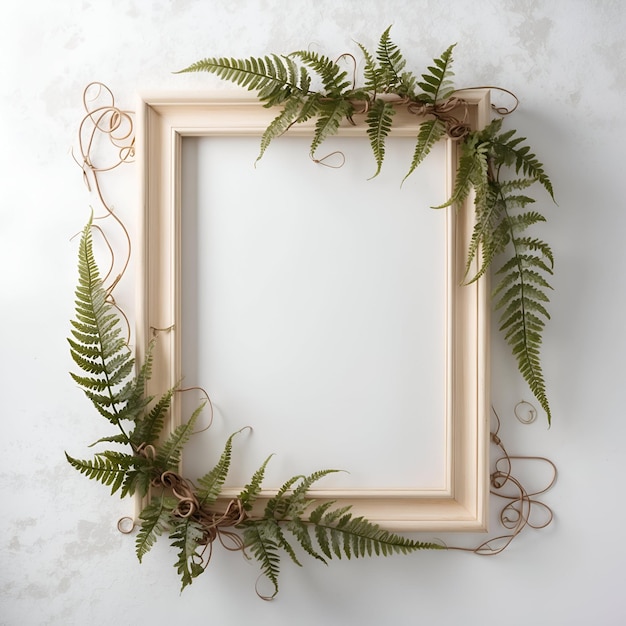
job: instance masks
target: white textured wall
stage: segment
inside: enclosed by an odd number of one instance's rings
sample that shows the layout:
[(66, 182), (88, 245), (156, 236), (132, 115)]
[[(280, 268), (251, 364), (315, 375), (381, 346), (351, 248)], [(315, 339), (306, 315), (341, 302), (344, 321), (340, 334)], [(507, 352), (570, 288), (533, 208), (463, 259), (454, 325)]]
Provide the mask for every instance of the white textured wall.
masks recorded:
[[(73, 0), (9, 2), (4, 5), (0, 22), (0, 109), (2, 124), (0, 253), (2, 434), (0, 447), (0, 623), (9, 625), (136, 624), (460, 624), (625, 624), (623, 519), (626, 511), (620, 491), (626, 434), (624, 415), (625, 212), (623, 143), (626, 129), (622, 107), (626, 89), (626, 10), (622, 0), (414, 0), (362, 1), (232, 0)], [(253, 588), (258, 571), (237, 556), (217, 551), (207, 572), (180, 596), (171, 554), (164, 542), (137, 565), (131, 539), (116, 532), (115, 521), (132, 510), (131, 504), (108, 497), (104, 488), (81, 477), (65, 463), (63, 450), (80, 451), (101, 432), (97, 418), (67, 375), (70, 365), (66, 342), (75, 278), (75, 234), (87, 219), (89, 199), (69, 153), (81, 114), (81, 89), (92, 80), (105, 81), (129, 108), (139, 88), (223, 87), (208, 75), (176, 76), (170, 73), (204, 56), (286, 52), (312, 45), (332, 56), (354, 48), (354, 38), (371, 48), (391, 22), (394, 38), (416, 70), (456, 41), (456, 72), (459, 85), (499, 84), (516, 92), (523, 102), (510, 123), (527, 136), (553, 178), (559, 206), (544, 205), (550, 221), (544, 232), (557, 256), (552, 322), (545, 336), (545, 370), (553, 405), (554, 425), (521, 426), (507, 418), (515, 402), (528, 395), (499, 339), (494, 341), (494, 403), (505, 419), (509, 451), (547, 454), (558, 464), (561, 479), (546, 499), (556, 512), (555, 522), (546, 532), (528, 532), (499, 557), (485, 558), (459, 553), (427, 553), (387, 559), (333, 563), (329, 568), (310, 562), (301, 571), (284, 562), (281, 595), (273, 604), (257, 600)], [(130, 182), (115, 204), (132, 223), (135, 197)]]

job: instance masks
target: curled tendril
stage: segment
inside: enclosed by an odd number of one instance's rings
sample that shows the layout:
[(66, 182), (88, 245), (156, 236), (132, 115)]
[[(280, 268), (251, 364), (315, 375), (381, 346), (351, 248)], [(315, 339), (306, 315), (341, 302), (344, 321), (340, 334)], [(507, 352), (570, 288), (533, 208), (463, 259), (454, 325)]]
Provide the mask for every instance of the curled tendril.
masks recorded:
[[(554, 515), (552, 509), (545, 503), (536, 498), (553, 487), (557, 479), (557, 468), (551, 460), (540, 456), (509, 455), (498, 435), (501, 423), (497, 414), (493, 409), (497, 427), (491, 434), (491, 441), (500, 450), (501, 456), (496, 459), (493, 470), (490, 476), (491, 495), (505, 502), (499, 512), (499, 521), (502, 527), (509, 532), (489, 539), (474, 548), (448, 547), (448, 549), (466, 551), (485, 556), (498, 554), (507, 548), (510, 544), (525, 528), (542, 529), (547, 527), (553, 520)], [(541, 489), (529, 491), (520, 477), (514, 473), (515, 462), (540, 464), (548, 468), (551, 477)], [(524, 401), (517, 404), (528, 404), (534, 409), (531, 404)]]
[(109, 268), (102, 281), (105, 286), (108, 302), (118, 310), (125, 320), (127, 327), (127, 333), (130, 341), (130, 326), (128, 318), (116, 303), (112, 292), (127, 270), (131, 254), (131, 240), (127, 228), (104, 197), (100, 182), (100, 174), (109, 172), (126, 163), (132, 163), (135, 155), (134, 123), (132, 112), (117, 107), (113, 93), (106, 85), (100, 82), (91, 82), (83, 91), (83, 106), (86, 112), (79, 125), (78, 138), (78, 151), (72, 150), (72, 157), (82, 170), (83, 180), (88, 190), (96, 196), (102, 213), (94, 215), (94, 221), (110, 218), (117, 223), (123, 234), (127, 249), (121, 263), (121, 269), (115, 274), (117, 259), (113, 248), (102, 228), (94, 224), (93, 228), (99, 233), (110, 255)]
[(524, 424), (528, 424), (532, 423), (536, 420), (537, 416), (537, 411), (534, 406), (530, 403), (526, 401), (522, 400), (516, 405), (514, 409), (514, 413), (516, 417), (520, 422)]

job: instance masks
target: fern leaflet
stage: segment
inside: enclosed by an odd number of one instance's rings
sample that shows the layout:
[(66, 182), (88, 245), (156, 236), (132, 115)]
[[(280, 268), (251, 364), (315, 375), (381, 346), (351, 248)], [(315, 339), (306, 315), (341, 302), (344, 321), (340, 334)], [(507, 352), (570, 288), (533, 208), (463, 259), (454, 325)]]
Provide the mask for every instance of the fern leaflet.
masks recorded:
[(264, 520), (252, 522), (247, 522), (244, 529), (244, 540), (246, 548), (250, 551), (260, 564), (262, 575), (269, 579), (273, 586), (273, 593), (269, 596), (261, 596), (268, 600), (276, 596), (279, 590), (278, 583), (278, 579), (280, 568), (280, 557), (278, 551), (281, 543), (279, 526), (275, 521), (264, 519)]
[(385, 30), (380, 39), (376, 55), (380, 67), (381, 75), (385, 77), (386, 91), (394, 91), (402, 97), (413, 97), (416, 81), (412, 73), (404, 71), (406, 65), (406, 61), (397, 45), (391, 41), (390, 36), (391, 25)]
[[(69, 463), (82, 474), (103, 484), (111, 487), (111, 494), (113, 494), (123, 486), (127, 473), (130, 468), (134, 467), (136, 459), (134, 456), (117, 452), (107, 451), (108, 452), (97, 453), (92, 461), (79, 460), (72, 457), (65, 453)], [(128, 494), (128, 489), (122, 489), (121, 496), (123, 497)]]
[(178, 558), (175, 564), (177, 571), (181, 578), (181, 592), (188, 585), (192, 583), (194, 578), (203, 573), (205, 568), (203, 564), (202, 555), (198, 553), (199, 546), (204, 534), (202, 527), (199, 523), (190, 518), (185, 518), (177, 522), (169, 537), (172, 539), (171, 547), (178, 548)]
[(454, 87), (451, 78), (454, 74), (451, 69), (452, 63), (452, 51), (456, 44), (453, 44), (438, 58), (434, 60), (434, 66), (428, 66), (428, 73), (422, 74), (422, 81), (418, 82), (419, 87), (424, 91), (417, 97), (421, 100), (433, 104), (444, 101), (450, 97), (454, 91)]
[(319, 76), (325, 90), (325, 95), (334, 98), (340, 96), (345, 93), (352, 84), (347, 78), (347, 72), (341, 69), (339, 65), (327, 57), (311, 51), (306, 51), (302, 50), (291, 53), (290, 57), (294, 56), (300, 59), (306, 65), (315, 71)]
[(136, 553), (139, 561), (141, 562), (146, 553), (151, 549), (158, 537), (171, 528), (172, 512), (177, 507), (177, 502), (176, 498), (163, 495), (153, 498), (151, 502), (143, 509), (140, 515), (141, 525), (136, 538)]
[(392, 127), (392, 119), (396, 111), (392, 104), (379, 99), (377, 99), (367, 114), (366, 121), (368, 127), (367, 132), (369, 138), (372, 151), (376, 161), (377, 169), (372, 178), (376, 177), (380, 173), (385, 154), (385, 141)]
[(402, 181), (406, 180), (421, 163), (431, 150), (434, 145), (445, 135), (445, 125), (440, 119), (436, 119), (423, 122), (420, 126), (418, 134), (418, 140), (414, 152), (410, 168)]
[(200, 487), (197, 493), (200, 505), (209, 505), (214, 503), (219, 495), (228, 473), (230, 467), (232, 450), (232, 443), (235, 436), (242, 431), (238, 431), (231, 435), (228, 439), (218, 462), (213, 469), (204, 476), (198, 480)]
[(191, 436), (196, 421), (205, 404), (203, 404), (195, 410), (187, 422), (177, 427), (163, 444), (157, 448), (157, 453), (155, 461), (156, 466), (163, 472), (168, 471), (178, 472), (182, 450), (184, 446)]
[(270, 454), (261, 466), (253, 475), (249, 483), (244, 488), (238, 497), (242, 503), (243, 508), (247, 512), (251, 511), (254, 503), (261, 491), (261, 486), (265, 473), (266, 468), (272, 456)]
[(297, 68), (293, 60), (287, 57), (282, 57), (275, 55), (262, 57), (251, 57), (247, 59), (219, 58), (207, 58), (197, 62), (180, 71), (179, 73), (203, 71), (215, 74), (222, 79), (232, 82), (251, 91), (256, 91), (260, 100), (267, 106), (277, 105), (287, 100), (294, 94), (307, 94), (310, 82), (310, 78), (304, 68)]

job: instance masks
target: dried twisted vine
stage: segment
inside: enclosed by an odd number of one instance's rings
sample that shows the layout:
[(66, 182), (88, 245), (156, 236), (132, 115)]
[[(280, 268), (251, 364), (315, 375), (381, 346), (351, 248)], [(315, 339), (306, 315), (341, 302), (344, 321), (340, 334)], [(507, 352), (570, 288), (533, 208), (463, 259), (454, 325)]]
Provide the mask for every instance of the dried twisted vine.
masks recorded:
[[(231, 499), (223, 511), (216, 511), (204, 506), (199, 500), (192, 483), (177, 473), (168, 470), (152, 481), (152, 486), (164, 488), (170, 491), (179, 502), (173, 512), (176, 517), (192, 519), (202, 527), (203, 535), (199, 541), (200, 545), (210, 545), (217, 539), (226, 548), (232, 550), (243, 550), (244, 546), (242, 539), (237, 533), (223, 529), (234, 527), (246, 520), (247, 515), (239, 498)], [(225, 542), (225, 538), (231, 541), (231, 545)]]
[[(73, 148), (71, 153), (73, 158), (82, 170), (84, 183), (89, 191), (95, 194), (104, 213), (93, 217), (94, 221), (112, 218), (121, 229), (127, 247), (121, 266), (116, 275), (112, 277), (116, 264), (116, 253), (103, 229), (94, 223), (93, 227), (101, 236), (110, 256), (109, 268), (102, 280), (104, 284), (110, 283), (106, 288), (108, 301), (118, 310), (125, 320), (130, 337), (130, 324), (125, 313), (116, 303), (113, 296), (114, 289), (128, 269), (132, 248), (130, 235), (124, 223), (105, 199), (100, 183), (100, 174), (114, 170), (123, 164), (133, 162), (135, 154), (135, 146), (133, 112), (117, 107), (113, 93), (106, 85), (100, 82), (92, 82), (85, 87), (82, 98), (85, 114), (80, 123), (78, 134), (78, 157)], [(96, 148), (104, 144), (107, 156), (98, 155), (103, 159), (103, 163), (94, 163)]]
[[(501, 456), (495, 461), (494, 469), (490, 475), (491, 495), (506, 502), (499, 512), (499, 521), (502, 527), (510, 532), (488, 539), (475, 548), (447, 547), (452, 550), (466, 551), (485, 556), (490, 556), (498, 554), (507, 548), (526, 527), (538, 530), (545, 528), (551, 524), (554, 518), (553, 510), (545, 503), (537, 499), (537, 496), (544, 494), (553, 487), (557, 479), (557, 467), (551, 460), (542, 456), (509, 455), (498, 434), (500, 427), (499, 415), (493, 410), (497, 427), (490, 434), (491, 441), (500, 450)], [(513, 471), (514, 461), (531, 462), (547, 466), (550, 471), (550, 478), (542, 489), (534, 491), (528, 491), (523, 482)], [(530, 403), (523, 401), (517, 404), (514, 411), (517, 415), (520, 405), (528, 405), (530, 412), (537, 412)]]

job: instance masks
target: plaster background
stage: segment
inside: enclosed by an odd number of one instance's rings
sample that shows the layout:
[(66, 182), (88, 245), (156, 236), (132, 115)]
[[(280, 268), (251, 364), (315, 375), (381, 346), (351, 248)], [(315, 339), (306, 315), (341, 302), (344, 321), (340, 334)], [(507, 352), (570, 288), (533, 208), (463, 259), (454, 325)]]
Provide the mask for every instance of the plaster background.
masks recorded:
[[(461, 624), (616, 624), (625, 622), (622, 523), (626, 510), (620, 493), (626, 424), (623, 418), (625, 269), (622, 141), (626, 128), (621, 108), (626, 90), (626, 7), (621, 0), (508, 0), (314, 1), (76, 0), (5, 2), (0, 23), (0, 110), (3, 122), (3, 149), (0, 153), (0, 249), (2, 436), (0, 443), (0, 619), (1, 625), (185, 623), (256, 624)], [(107, 497), (104, 487), (89, 483), (65, 463), (63, 450), (78, 451), (100, 434), (98, 420), (66, 374), (71, 366), (65, 339), (72, 310), (76, 242), (70, 239), (87, 220), (89, 198), (70, 152), (81, 115), (81, 90), (93, 79), (106, 82), (123, 105), (132, 109), (138, 89), (226, 88), (210, 75), (175, 76), (171, 72), (205, 56), (241, 56), (290, 51), (311, 45), (329, 56), (356, 49), (353, 39), (374, 48), (381, 32), (393, 22), (393, 35), (412, 68), (420, 68), (455, 41), (458, 85), (501, 85), (517, 93), (523, 102), (509, 123), (527, 137), (551, 175), (559, 206), (542, 205), (550, 220), (544, 231), (558, 261), (551, 323), (545, 335), (544, 359), (555, 423), (549, 431), (541, 420), (524, 427), (509, 418), (515, 402), (529, 396), (499, 338), (493, 340), (493, 402), (505, 421), (504, 436), (510, 452), (546, 454), (560, 467), (559, 483), (546, 498), (557, 514), (549, 530), (527, 533), (496, 559), (457, 553), (427, 553), (404, 557), (332, 563), (329, 568), (309, 561), (302, 570), (283, 563), (281, 593), (274, 603), (263, 603), (253, 594), (257, 571), (239, 557), (216, 550), (209, 570), (180, 596), (171, 554), (164, 541), (138, 566), (131, 539), (116, 532), (115, 521), (132, 510), (132, 504)], [(116, 207), (132, 224), (136, 186), (129, 175), (123, 188), (111, 189)], [(132, 302), (132, 275), (117, 296)]]

